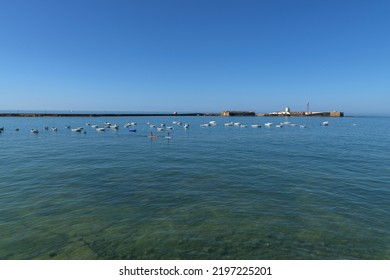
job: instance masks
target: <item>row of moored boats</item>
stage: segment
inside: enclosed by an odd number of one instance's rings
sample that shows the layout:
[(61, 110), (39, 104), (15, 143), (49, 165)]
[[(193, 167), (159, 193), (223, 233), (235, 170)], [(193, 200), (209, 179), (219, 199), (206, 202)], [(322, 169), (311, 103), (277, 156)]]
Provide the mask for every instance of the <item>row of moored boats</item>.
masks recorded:
[[(112, 124), (106, 121), (103, 126), (98, 126), (100, 125), (87, 123), (86, 122), (85, 126), (94, 129), (98, 132), (103, 132), (110, 129), (113, 130), (117, 130), (121, 127), (116, 124)], [(152, 132), (153, 129), (160, 132), (165, 130), (169, 131), (174, 130), (174, 127), (163, 123), (159, 126), (149, 123), (147, 123)], [(65, 128), (73, 132), (88, 133), (84, 127), (72, 127), (69, 125), (65, 125)], [(129, 122), (122, 126), (130, 131), (128, 132), (137, 132), (136, 128), (137, 124), (136, 122)], [(178, 121), (173, 121), (173, 125), (181, 126), (185, 129), (189, 129), (190, 125), (186, 123), (185, 125)], [(31, 133), (38, 134), (39, 130), (35, 128), (30, 129)], [(53, 127), (50, 129), (54, 132), (58, 131), (58, 127)], [(49, 127), (44, 125), (43, 130), (48, 131)], [(0, 127), (0, 133), (4, 132), (4, 127)], [(19, 128), (16, 128), (15, 131), (19, 131)]]
[[(260, 128), (263, 126), (260, 124), (250, 124), (252, 125), (243, 124), (240, 122), (228, 122), (223, 124), (226, 127), (236, 127), (245, 128), (249, 127), (256, 128)], [(276, 127), (281, 128), (284, 126), (298, 126), (302, 128), (306, 128), (306, 125), (300, 125), (289, 122), (286, 121), (278, 124), (274, 124), (270, 122), (265, 123), (264, 126), (267, 127), (275, 126)], [(199, 125), (202, 127), (207, 127), (214, 126), (218, 125), (216, 121), (210, 121), (210, 122)]]
[[(173, 121), (172, 124), (174, 125), (168, 125), (162, 122), (159, 126), (148, 122), (147, 124), (152, 131), (154, 129), (159, 132), (165, 131), (170, 131), (175, 129), (174, 126), (184, 127), (182, 128), (187, 129), (191, 126), (186, 123), (184, 124), (178, 121)], [(115, 130), (119, 129), (119, 125), (106, 122), (101, 126), (94, 124), (86, 123), (86, 126), (94, 129), (98, 132), (103, 132), (109, 129)], [(306, 128), (306, 125), (300, 125), (287, 121), (276, 124), (269, 122), (264, 124), (265, 127), (273, 127), (281, 128), (285, 126), (294, 126), (302, 128)], [(256, 128), (260, 128), (263, 126), (260, 124), (255, 124), (247, 125), (240, 122), (228, 122), (223, 124), (226, 127), (236, 127), (245, 128), (249, 127)], [(123, 126), (131, 132), (136, 132), (137, 122), (128, 122)], [(74, 132), (87, 133), (84, 127), (71, 127), (69, 124), (64, 127)], [(211, 121), (200, 125), (200, 127), (207, 127), (216, 126), (219, 124), (215, 121)], [(39, 133), (39, 129), (30, 129), (31, 133), (35, 134)], [(328, 126), (330, 122), (325, 121), (320, 124), (323, 126)], [(58, 131), (58, 127), (53, 127), (50, 129), (54, 132)], [(49, 126), (44, 126), (42, 130), (49, 130)], [(4, 127), (0, 127), (0, 133), (4, 132)], [(19, 127), (14, 130), (19, 132)]]

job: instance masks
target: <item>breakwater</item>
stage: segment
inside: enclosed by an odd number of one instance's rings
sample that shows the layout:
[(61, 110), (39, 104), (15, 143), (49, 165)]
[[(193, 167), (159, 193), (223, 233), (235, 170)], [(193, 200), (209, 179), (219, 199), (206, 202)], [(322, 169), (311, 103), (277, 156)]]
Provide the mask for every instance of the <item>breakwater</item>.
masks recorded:
[(332, 111), (334, 112), (287, 112), (289, 113), (283, 112), (278, 112), (262, 114), (258, 114), (258, 116), (273, 117), (299, 117), (344, 117), (344, 112)]

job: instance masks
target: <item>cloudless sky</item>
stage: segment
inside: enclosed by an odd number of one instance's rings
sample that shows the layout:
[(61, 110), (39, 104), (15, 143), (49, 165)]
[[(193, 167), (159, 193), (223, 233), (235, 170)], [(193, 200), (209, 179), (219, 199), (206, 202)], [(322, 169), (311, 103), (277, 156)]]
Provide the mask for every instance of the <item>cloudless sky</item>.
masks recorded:
[(312, 110), (339, 110), (348, 114), (390, 114), (390, 1), (366, 0), (140, 0), (0, 0), (0, 110), (138, 111), (218, 112), (225, 110), (252, 110), (258, 112), (282, 111), (287, 105), (294, 111), (305, 111), (308, 100)]

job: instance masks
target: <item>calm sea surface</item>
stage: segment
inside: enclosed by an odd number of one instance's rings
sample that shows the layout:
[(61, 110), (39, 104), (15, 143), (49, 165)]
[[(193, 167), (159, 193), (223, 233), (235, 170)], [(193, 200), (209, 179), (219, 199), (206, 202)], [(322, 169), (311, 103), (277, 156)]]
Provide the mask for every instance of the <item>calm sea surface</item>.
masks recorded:
[[(5, 128), (0, 135), (0, 259), (390, 259), (390, 117), (305, 118), (211, 117), (127, 117), (123, 118), (0, 118), (0, 126)], [(151, 131), (148, 123), (158, 126), (162, 123), (175, 128), (170, 131), (170, 139), (165, 138), (167, 131), (159, 132), (152, 128), (157, 138), (147, 138)], [(109, 129), (101, 133), (86, 124), (104, 126), (105, 122), (120, 125), (119, 130)], [(265, 122), (279, 123), (286, 121), (306, 126), (264, 127)], [(231, 121), (250, 125), (245, 129), (237, 126), (225, 127), (224, 123)], [(64, 126), (84, 127), (86, 133), (72, 132)], [(219, 125), (204, 128), (199, 125), (215, 120)], [(127, 122), (137, 122), (137, 127), (123, 128)], [(172, 121), (191, 124), (187, 130)], [(31, 134), (30, 128), (38, 128), (39, 134)], [(322, 121), (329, 121), (329, 126), (320, 126)], [(256, 123), (262, 124), (262, 128), (251, 128)], [(53, 126), (58, 128), (57, 132), (50, 131)]]

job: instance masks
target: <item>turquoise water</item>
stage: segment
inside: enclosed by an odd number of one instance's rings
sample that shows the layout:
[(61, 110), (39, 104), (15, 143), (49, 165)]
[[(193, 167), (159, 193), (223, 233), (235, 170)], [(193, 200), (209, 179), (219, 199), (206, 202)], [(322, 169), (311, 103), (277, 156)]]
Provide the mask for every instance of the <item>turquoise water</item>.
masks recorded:
[[(0, 125), (6, 127), (0, 135), (0, 259), (390, 259), (390, 117), (317, 118), (291, 118), (287, 121), (307, 126), (264, 127), (265, 122), (281, 123), (285, 118), (231, 117), (135, 117), (131, 118), (0, 118)], [(148, 123), (159, 125), (164, 123), (175, 128), (170, 133), (171, 139), (166, 139), (167, 132), (154, 132), (161, 137), (149, 139), (150, 129)], [(106, 121), (120, 125), (120, 129), (97, 132), (85, 123), (103, 126)], [(229, 121), (250, 124), (261, 123), (261, 128), (224, 127), (224, 123)], [(137, 132), (130, 132), (122, 126), (128, 122), (137, 122)], [(72, 132), (64, 125), (82, 126), (87, 133)], [(189, 129), (173, 124), (175, 120), (191, 124)], [(199, 125), (214, 120), (219, 125), (203, 128)], [(30, 128), (40, 129), (38, 134), (31, 134)], [(329, 121), (329, 126), (320, 126), (321, 121)], [(51, 132), (52, 125), (58, 127), (58, 132)]]

